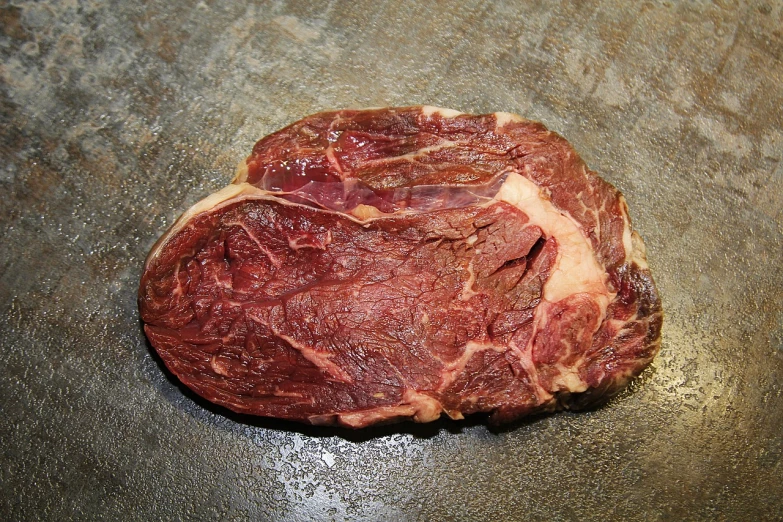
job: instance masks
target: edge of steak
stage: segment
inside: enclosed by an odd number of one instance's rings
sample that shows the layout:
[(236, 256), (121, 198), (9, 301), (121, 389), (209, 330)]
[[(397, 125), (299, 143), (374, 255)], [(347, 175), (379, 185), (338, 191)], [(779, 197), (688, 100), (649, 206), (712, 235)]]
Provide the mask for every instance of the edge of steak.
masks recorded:
[(590, 170), (564, 139), (541, 125), (507, 113), (468, 115), (445, 109), (414, 107), (326, 112), (307, 117), (259, 141), (239, 168), (231, 185), (197, 203), (177, 221), (149, 252), (139, 290), (139, 307), (148, 338), (169, 369), (200, 396), (238, 412), (320, 424), (336, 424), (355, 428), (402, 419), (430, 422), (444, 413), (456, 420), (475, 412), (491, 412), (490, 422), (508, 422), (530, 413), (591, 406), (613, 396), (650, 363), (660, 348), (662, 308), (646, 259), (642, 240), (632, 228), (624, 196)]

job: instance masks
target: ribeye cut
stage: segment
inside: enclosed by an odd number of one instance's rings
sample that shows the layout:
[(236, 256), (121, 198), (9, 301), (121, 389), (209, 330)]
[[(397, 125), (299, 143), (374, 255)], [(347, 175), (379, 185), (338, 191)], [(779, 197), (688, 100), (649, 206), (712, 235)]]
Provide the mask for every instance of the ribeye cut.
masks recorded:
[(454, 420), (475, 412), (490, 412), (490, 422), (505, 423), (531, 413), (586, 406), (613, 396), (648, 365), (659, 350), (662, 310), (640, 237), (633, 231), (623, 195), (588, 169), (566, 140), (537, 123), (507, 113), (470, 115), (431, 106), (325, 112), (305, 118), (259, 141), (240, 167), (232, 184), (190, 208), (156, 244), (146, 262), (139, 292), (139, 305), (148, 338), (169, 369), (200, 396), (238, 412), (320, 424), (357, 427), (407, 418), (426, 423), (445, 413)]

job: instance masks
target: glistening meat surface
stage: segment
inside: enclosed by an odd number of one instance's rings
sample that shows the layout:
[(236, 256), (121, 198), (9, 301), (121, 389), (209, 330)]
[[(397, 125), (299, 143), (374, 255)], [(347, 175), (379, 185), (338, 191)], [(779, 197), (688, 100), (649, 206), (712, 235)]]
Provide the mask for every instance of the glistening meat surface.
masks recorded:
[(643, 242), (632, 229), (623, 195), (588, 169), (566, 141), (537, 123), (504, 113), (474, 116), (426, 106), (315, 114), (259, 141), (229, 186), (194, 206), (160, 239), (148, 257), (138, 296), (147, 336), (169, 369), (184, 383), (205, 398), (239, 412), (308, 422), (356, 427), (409, 418), (426, 423), (445, 413), (453, 418), (488, 411), (492, 422), (507, 422), (531, 413), (590, 405), (612, 396), (643, 370), (659, 350), (662, 315), (659, 298), (646, 263)]

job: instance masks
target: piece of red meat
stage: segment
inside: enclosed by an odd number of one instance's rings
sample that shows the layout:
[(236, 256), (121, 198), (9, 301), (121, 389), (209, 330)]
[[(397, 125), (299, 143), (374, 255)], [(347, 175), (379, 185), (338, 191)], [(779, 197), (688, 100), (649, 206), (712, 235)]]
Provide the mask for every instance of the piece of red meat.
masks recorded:
[(475, 412), (491, 412), (491, 422), (507, 422), (531, 413), (592, 405), (614, 395), (647, 366), (659, 350), (662, 310), (639, 236), (632, 230), (624, 197), (589, 169), (566, 141), (540, 124), (506, 113), (469, 115), (430, 106), (329, 112), (310, 116), (259, 141), (229, 186), (195, 205), (160, 239), (148, 257), (139, 290), (139, 305), (148, 338), (167, 366), (183, 383), (208, 400), (239, 412), (313, 423), (357, 427), (409, 418), (426, 423), (445, 413), (456, 420)]

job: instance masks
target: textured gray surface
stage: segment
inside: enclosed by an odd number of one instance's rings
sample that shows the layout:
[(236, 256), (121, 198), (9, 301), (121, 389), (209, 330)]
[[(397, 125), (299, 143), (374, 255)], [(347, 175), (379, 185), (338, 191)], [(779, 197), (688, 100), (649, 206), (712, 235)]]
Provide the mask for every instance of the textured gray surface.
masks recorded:
[[(783, 21), (782, 3), (558, 2), (508, 4), (484, 2), (346, 3), (273, 2), (242, 6), (232, 2), (49, 2), (0, 2), (0, 194), (0, 439), (0, 511), (15, 519), (354, 519), (359, 520), (782, 519), (783, 513)], [(662, 354), (628, 393), (601, 410), (539, 418), (496, 434), (478, 422), (403, 425), (357, 433), (314, 429), (235, 416), (201, 402), (163, 371), (146, 343), (137, 316), (135, 294), (142, 262), (153, 242), (186, 206), (224, 185), (256, 139), (310, 113), (325, 109), (429, 103), (471, 112), (511, 111), (539, 120), (568, 138), (591, 166), (627, 194), (636, 227), (645, 238), (666, 311)]]

